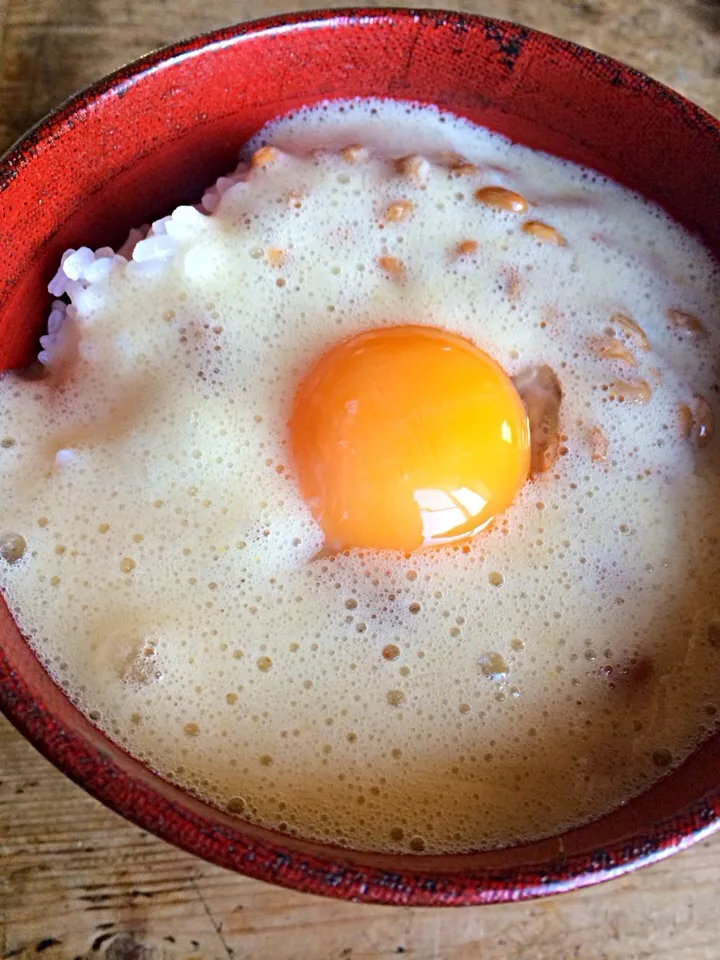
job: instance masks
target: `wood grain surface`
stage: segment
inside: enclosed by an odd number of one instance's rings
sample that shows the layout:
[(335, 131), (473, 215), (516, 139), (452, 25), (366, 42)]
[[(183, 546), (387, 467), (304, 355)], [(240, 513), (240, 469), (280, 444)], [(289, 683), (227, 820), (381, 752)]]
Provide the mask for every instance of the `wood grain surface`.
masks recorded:
[[(720, 835), (658, 865), (596, 888), (535, 903), (450, 911), (375, 907), (338, 903), (283, 890), (222, 871), (178, 851), (110, 813), (51, 767), (4, 721), (0, 719), (0, 958), (143, 960), (277, 960), (361, 960), (402, 955), (419, 960), (720, 960)], [(223, 24), (283, 10), (309, 9), (327, 4), (309, 0), (0, 0), (0, 151), (36, 120), (76, 89), (158, 45)], [(461, 8), (520, 21), (570, 38), (628, 61), (720, 115), (720, 0), (467, 0)], [(451, 1), (425, 0), (425, 6), (456, 7)]]

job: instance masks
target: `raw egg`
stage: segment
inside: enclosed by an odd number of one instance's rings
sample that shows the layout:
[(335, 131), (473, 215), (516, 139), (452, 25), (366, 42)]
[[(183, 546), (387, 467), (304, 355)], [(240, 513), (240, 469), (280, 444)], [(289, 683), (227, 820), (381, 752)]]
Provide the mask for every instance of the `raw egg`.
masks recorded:
[(406, 325), (368, 330), (333, 346), (318, 359), (298, 386), (290, 419), (290, 439), (295, 472), (302, 496), (325, 534), (327, 549), (369, 548), (408, 551), (472, 536), (508, 507), (528, 475), (530, 456), (529, 426), (524, 405), (508, 375), (495, 360), (465, 338), (435, 327)]

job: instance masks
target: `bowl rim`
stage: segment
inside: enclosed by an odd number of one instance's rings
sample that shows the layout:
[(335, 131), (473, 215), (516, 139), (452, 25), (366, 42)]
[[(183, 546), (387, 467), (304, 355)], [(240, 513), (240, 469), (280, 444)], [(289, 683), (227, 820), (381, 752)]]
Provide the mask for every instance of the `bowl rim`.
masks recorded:
[[(720, 827), (720, 786), (677, 814), (648, 825), (647, 832), (637, 831), (631, 836), (591, 852), (564, 856), (560, 836), (558, 855), (552, 863), (528, 864), (501, 870), (432, 870), (432, 856), (405, 856), (394, 858), (402, 865), (396, 870), (358, 864), (364, 853), (308, 842), (305, 853), (292, 838), (229, 818), (216, 808), (183, 792), (127, 754), (80, 715), (79, 730), (66, 731), (45, 704), (39, 702), (0, 645), (0, 711), (38, 751), (68, 777), (116, 813), (184, 851), (254, 878), (301, 891), (357, 902), (396, 905), (437, 906), (472, 905), (531, 899), (589, 886), (656, 862), (706, 837)], [(487, 25), (501, 32), (521, 30), (551, 42), (555, 48), (609, 67), (664, 98), (670, 98), (689, 119), (712, 130), (720, 142), (720, 123), (711, 115), (666, 86), (615, 59), (538, 30), (488, 16), (432, 9), (388, 7), (309, 10), (245, 21), (203, 33), (161, 47), (121, 67), (66, 99), (32, 126), (0, 156), (0, 193), (32, 159), (36, 144), (60, 134), (73, 117), (107, 96), (119, 96), (142, 78), (168, 65), (237, 43), (249, 36), (327, 27), (330, 23), (406, 20), (446, 25)], [(163, 783), (162, 792), (152, 784)]]

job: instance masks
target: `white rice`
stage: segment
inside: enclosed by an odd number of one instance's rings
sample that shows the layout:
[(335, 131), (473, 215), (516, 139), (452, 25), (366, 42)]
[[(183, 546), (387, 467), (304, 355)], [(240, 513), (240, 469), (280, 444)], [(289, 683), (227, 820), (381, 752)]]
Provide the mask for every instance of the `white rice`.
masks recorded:
[(48, 285), (48, 291), (54, 298), (48, 319), (47, 333), (41, 337), (38, 360), (50, 369), (68, 347), (71, 339), (69, 324), (77, 322), (78, 314), (86, 313), (91, 301), (86, 293), (92, 285), (107, 278), (113, 270), (153, 272), (172, 259), (179, 241), (189, 239), (195, 232), (197, 217), (213, 215), (226, 191), (245, 180), (248, 172), (248, 165), (242, 161), (233, 172), (219, 178), (215, 184), (206, 190), (200, 203), (193, 206), (186, 205), (176, 208), (172, 215), (130, 230), (127, 238), (117, 251), (107, 245), (94, 250), (86, 246), (68, 249), (63, 253), (58, 270)]

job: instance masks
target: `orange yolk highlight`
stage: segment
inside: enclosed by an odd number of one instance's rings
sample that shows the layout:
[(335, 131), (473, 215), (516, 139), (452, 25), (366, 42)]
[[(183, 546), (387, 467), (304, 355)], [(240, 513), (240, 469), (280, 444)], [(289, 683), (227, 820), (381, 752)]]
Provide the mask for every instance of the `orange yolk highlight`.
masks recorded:
[(320, 357), (302, 381), (296, 394), (289, 424), (292, 456), (301, 494), (325, 534), (327, 549), (367, 548), (412, 551), (426, 545), (446, 543), (472, 536), (508, 507), (529, 474), (530, 438), (526, 410), (511, 380), (496, 361), (463, 337), (432, 327), (409, 325), (369, 330), (337, 344)]

